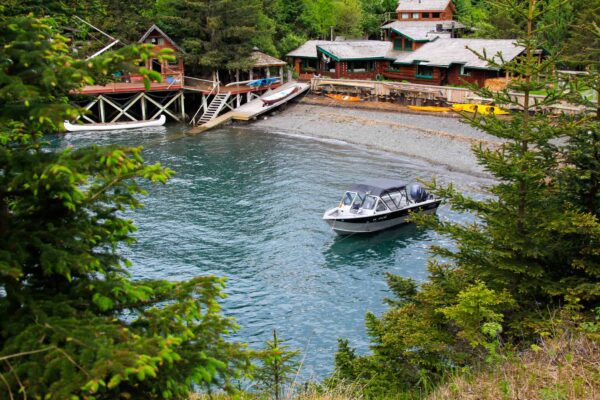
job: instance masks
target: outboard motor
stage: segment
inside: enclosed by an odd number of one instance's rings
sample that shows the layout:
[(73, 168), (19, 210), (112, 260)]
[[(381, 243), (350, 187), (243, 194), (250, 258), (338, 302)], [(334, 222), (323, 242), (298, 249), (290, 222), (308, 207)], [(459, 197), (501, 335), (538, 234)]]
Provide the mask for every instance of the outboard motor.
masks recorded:
[(430, 196), (426, 190), (422, 188), (419, 184), (413, 184), (410, 188), (409, 195), (410, 193), (410, 197), (415, 203), (419, 203), (427, 200), (431, 197)]

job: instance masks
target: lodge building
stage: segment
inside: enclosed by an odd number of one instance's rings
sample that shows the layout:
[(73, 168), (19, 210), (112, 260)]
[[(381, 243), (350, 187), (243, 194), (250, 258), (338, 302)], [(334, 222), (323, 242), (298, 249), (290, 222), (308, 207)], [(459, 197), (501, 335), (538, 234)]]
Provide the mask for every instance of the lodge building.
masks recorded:
[(399, 0), (395, 20), (387, 22), (381, 26), (383, 40), (354, 40), (334, 41), (312, 40), (287, 54), (296, 73), (303, 79), (308, 79), (316, 75), (334, 78), (361, 79), (389, 79), (429, 85), (458, 85), (468, 83), (484, 86), (486, 79), (505, 76), (499, 65), (491, 65), (478, 56), (485, 53), (487, 58), (494, 57), (494, 64), (500, 63), (499, 53), (503, 62), (508, 62), (522, 53), (525, 49), (511, 40), (473, 39), (461, 38), (467, 27), (454, 19), (455, 7), (451, 0)]

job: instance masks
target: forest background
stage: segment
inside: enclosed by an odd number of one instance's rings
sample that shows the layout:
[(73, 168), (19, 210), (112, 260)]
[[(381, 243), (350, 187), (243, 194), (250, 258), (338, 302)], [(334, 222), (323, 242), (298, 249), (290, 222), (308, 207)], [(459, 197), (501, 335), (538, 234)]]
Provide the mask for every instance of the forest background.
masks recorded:
[[(15, 15), (52, 16), (66, 29), (76, 28), (72, 34), (78, 39), (93, 40), (88, 44), (98, 47), (107, 40), (86, 25), (74, 23), (73, 14), (83, 18), (125, 43), (135, 43), (152, 24), (156, 24), (180, 44), (186, 52), (186, 62), (190, 66), (233, 69), (243, 66), (252, 49), (256, 47), (266, 53), (280, 58), (310, 39), (330, 39), (332, 35), (346, 38), (381, 39), (381, 23), (395, 18), (396, 0), (135, 0), (128, 1), (108, 0), (73, 1), (6, 0), (3, 12), (6, 16)], [(553, 54), (561, 50), (565, 59), (578, 53), (581, 47), (574, 27), (590, 23), (597, 14), (598, 2), (581, 0), (570, 1), (550, 0), (544, 4), (545, 10), (537, 22), (543, 48)], [(479, 0), (455, 0), (456, 19), (471, 28), (469, 36), (495, 39), (518, 38), (524, 29), (523, 20), (491, 1)]]

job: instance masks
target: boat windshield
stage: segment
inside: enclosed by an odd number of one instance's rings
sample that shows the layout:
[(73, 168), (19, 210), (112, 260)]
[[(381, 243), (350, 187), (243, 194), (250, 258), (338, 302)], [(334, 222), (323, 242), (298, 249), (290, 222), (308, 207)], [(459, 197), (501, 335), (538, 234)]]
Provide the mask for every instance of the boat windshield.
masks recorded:
[(345, 206), (350, 206), (352, 203), (356, 194), (355, 192), (346, 192), (344, 196), (343, 195), (342, 204)]
[(367, 195), (361, 207), (363, 209), (367, 210), (371, 210), (374, 208), (377, 201), (377, 199), (375, 196)]
[(353, 210), (358, 210), (362, 205), (365, 199), (365, 193), (355, 193), (355, 196), (352, 203), (351, 208)]

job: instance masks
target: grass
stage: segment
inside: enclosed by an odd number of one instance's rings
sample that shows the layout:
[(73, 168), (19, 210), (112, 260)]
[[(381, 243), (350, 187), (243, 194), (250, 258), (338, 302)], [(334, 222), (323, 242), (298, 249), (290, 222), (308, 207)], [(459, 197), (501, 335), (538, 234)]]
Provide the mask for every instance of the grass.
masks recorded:
[(506, 361), (489, 370), (471, 376), (459, 375), (452, 377), (449, 382), (439, 388), (430, 396), (428, 400), (495, 400), (503, 399), (576, 400), (589, 400), (600, 398), (600, 342), (583, 335), (566, 332), (557, 338), (543, 341), (513, 360)]
[[(464, 374), (457, 374), (449, 377), (444, 384), (433, 390), (432, 394), (422, 397), (427, 400), (507, 400), (512, 399), (535, 400), (589, 400), (600, 399), (600, 338), (566, 330), (554, 338), (541, 340), (539, 344), (520, 354), (479, 372)], [(334, 388), (329, 388), (313, 383), (308, 383), (286, 395), (280, 400), (365, 400), (362, 388), (356, 385), (344, 383)], [(234, 400), (227, 395), (219, 394), (210, 396), (205, 394), (192, 394), (188, 400)], [(235, 399), (246, 400), (273, 399), (267, 395), (243, 393)], [(398, 393), (397, 398), (413, 398), (414, 395)]]

